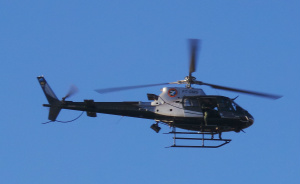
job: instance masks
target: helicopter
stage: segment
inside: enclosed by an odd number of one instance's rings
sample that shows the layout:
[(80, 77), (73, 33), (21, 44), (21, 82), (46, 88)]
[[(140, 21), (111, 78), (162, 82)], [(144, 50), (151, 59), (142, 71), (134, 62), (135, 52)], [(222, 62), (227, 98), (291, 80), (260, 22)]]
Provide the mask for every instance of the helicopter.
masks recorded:
[[(278, 99), (283, 96), (227, 87), (198, 81), (192, 74), (196, 71), (197, 55), (201, 41), (197, 39), (189, 39), (190, 50), (189, 73), (184, 79), (173, 82), (154, 84), (98, 89), (95, 91), (101, 94), (126, 90), (156, 86), (181, 84), (185, 84), (185, 87), (163, 87), (160, 95), (152, 94), (147, 94), (149, 102), (133, 101), (135, 102), (96, 102), (91, 99), (86, 99), (82, 102), (65, 101), (75, 92), (72, 89), (66, 96), (59, 100), (43, 76), (38, 76), (37, 78), (42, 89), (49, 103), (42, 106), (50, 108), (48, 119), (55, 122), (59, 114), (62, 109), (74, 110), (85, 112), (88, 117), (97, 117), (97, 113), (100, 113), (155, 120), (155, 123), (150, 126), (157, 133), (161, 130), (160, 124), (166, 124), (173, 129), (166, 134), (173, 134), (173, 143), (170, 147), (210, 148), (218, 148), (231, 142), (231, 139), (222, 139), (222, 132), (240, 132), (254, 124), (254, 118), (249, 112), (237, 104), (235, 100), (225, 96), (215, 95), (207, 95), (201, 88), (193, 88), (192, 85), (200, 85), (209, 86), (213, 88), (247, 94), (272, 99)], [(187, 141), (197, 141), (197, 144), (178, 144), (178, 141)], [(218, 134), (218, 139), (213, 136)], [(176, 131), (178, 127), (181, 131)]]

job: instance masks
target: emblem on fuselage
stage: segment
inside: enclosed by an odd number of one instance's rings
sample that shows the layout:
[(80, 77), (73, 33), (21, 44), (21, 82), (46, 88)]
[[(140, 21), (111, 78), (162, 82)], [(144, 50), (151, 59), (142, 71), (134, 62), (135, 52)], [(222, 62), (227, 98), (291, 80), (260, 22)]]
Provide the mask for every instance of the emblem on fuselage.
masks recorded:
[(172, 88), (168, 90), (168, 96), (172, 97), (176, 97), (178, 93), (177, 89), (173, 88)]

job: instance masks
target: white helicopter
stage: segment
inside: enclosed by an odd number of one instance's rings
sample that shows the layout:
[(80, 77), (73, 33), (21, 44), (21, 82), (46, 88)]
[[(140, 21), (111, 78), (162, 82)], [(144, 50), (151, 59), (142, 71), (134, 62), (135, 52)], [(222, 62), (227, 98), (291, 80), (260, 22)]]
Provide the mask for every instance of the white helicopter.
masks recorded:
[[(191, 57), (190, 61), (189, 74), (184, 80), (180, 80), (175, 82), (133, 86), (99, 89), (95, 91), (101, 93), (105, 93), (147, 87), (174, 84), (185, 84), (185, 87), (163, 87), (161, 95), (147, 94), (149, 102), (94, 102), (94, 100), (84, 100), (84, 102), (65, 101), (69, 97), (74, 93), (72, 91), (60, 100), (56, 96), (43, 76), (37, 77), (49, 103), (42, 106), (50, 107), (48, 120), (55, 121), (61, 109), (65, 109), (81, 111), (85, 111), (89, 117), (96, 117), (97, 113), (101, 113), (140, 118), (155, 120), (155, 122), (151, 127), (157, 134), (160, 130), (159, 124), (165, 124), (171, 127), (172, 131), (166, 134), (173, 134), (174, 143), (169, 147), (217, 148), (229, 143), (232, 139), (221, 139), (222, 132), (228, 132), (232, 131), (237, 132), (243, 131), (254, 123), (254, 118), (248, 111), (244, 109), (228, 97), (216, 95), (206, 95), (202, 89), (192, 88), (192, 85), (205, 85), (217, 89), (238, 92), (273, 99), (277, 99), (282, 96), (221, 86), (198, 81), (191, 74), (195, 72), (197, 49), (198, 51), (199, 40), (195, 39), (190, 39), (190, 45)], [(198, 141), (196, 145), (177, 144), (178, 140)], [(176, 131), (177, 127), (186, 131)], [(215, 133), (219, 135), (219, 138), (214, 138)], [(178, 134), (185, 136), (183, 137), (178, 137)], [(203, 144), (198, 144), (199, 140)], [(208, 139), (205, 135), (209, 135)], [(213, 141), (218, 143), (212, 143)]]

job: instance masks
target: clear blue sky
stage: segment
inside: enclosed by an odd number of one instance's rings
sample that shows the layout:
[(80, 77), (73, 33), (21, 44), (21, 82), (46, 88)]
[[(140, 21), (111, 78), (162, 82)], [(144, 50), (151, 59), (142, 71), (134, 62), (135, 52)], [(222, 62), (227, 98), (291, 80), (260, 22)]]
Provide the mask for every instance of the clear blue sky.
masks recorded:
[[(0, 1), (0, 74), (1, 82), (0, 151), (0, 183), (13, 184), (87, 183), (91, 184), (102, 183), (171, 183), (175, 184), (188, 183), (238, 183), (249, 184), (256, 183), (291, 184), (300, 183), (300, 119), (300, 71), (300, 1), (258, 0), (218, 0), (164, 1), (160, 0), (146, 1), (55, 1)], [(169, 82), (183, 79), (188, 73), (188, 38), (202, 38), (202, 47), (195, 77), (206, 82), (240, 88), (283, 95), (284, 97), (276, 101), (244, 95), (240, 95), (236, 101), (255, 117), (254, 125), (246, 130), (246, 134), (242, 133), (224, 133), (223, 138), (233, 138), (231, 143), (219, 149), (166, 149), (172, 142), (171, 136), (162, 134), (170, 130), (165, 125), (159, 135), (149, 128), (154, 121), (98, 114), (98, 118), (90, 118), (85, 115), (78, 120), (69, 124), (53, 123), (44, 125), (48, 116), (48, 110), (41, 105), (47, 102), (38, 84), (36, 77), (44, 74), (55, 93), (61, 98), (66, 94), (72, 83), (78, 86), (80, 92), (69, 100), (78, 101), (89, 98), (98, 101), (147, 101), (146, 93), (160, 94), (160, 87), (100, 95), (93, 89), (109, 87)], [(203, 87), (206, 93), (234, 97), (239, 94)], [(73, 119), (81, 113), (63, 110), (58, 119), (63, 120)]]

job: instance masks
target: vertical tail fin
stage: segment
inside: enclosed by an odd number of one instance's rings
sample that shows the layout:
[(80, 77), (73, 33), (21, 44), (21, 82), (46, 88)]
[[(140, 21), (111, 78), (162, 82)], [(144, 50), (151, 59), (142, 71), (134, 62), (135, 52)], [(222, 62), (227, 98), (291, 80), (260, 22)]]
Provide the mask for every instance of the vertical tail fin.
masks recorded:
[(37, 77), (40, 84), (47, 99), (50, 105), (51, 104), (52, 104), (58, 101), (59, 101), (55, 94), (50, 87), (43, 76), (38, 76), (40, 77)]
[(50, 105), (50, 108), (49, 115), (48, 119), (52, 121), (55, 121), (61, 109), (61, 103), (55, 94), (52, 90), (51, 88), (43, 76), (41, 76), (37, 77), (38, 80), (47, 99)]

